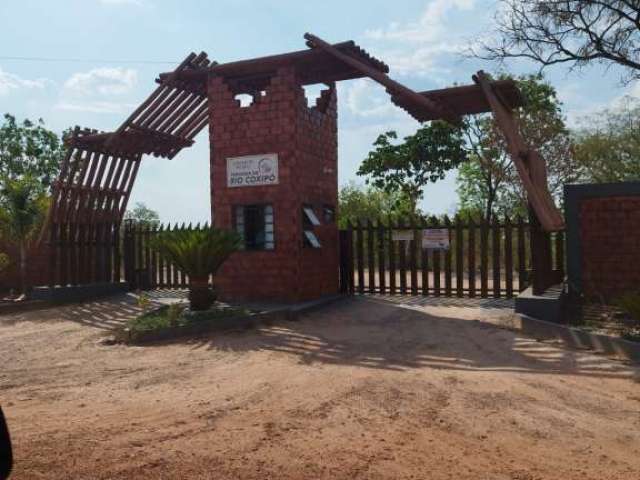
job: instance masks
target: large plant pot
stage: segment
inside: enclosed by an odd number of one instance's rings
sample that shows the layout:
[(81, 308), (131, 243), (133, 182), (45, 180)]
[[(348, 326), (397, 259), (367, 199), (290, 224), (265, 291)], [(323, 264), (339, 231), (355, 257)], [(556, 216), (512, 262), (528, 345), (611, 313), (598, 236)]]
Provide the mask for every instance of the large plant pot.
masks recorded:
[(209, 309), (215, 301), (215, 295), (208, 282), (208, 277), (203, 278), (191, 278), (189, 284), (189, 298), (191, 311), (200, 311)]

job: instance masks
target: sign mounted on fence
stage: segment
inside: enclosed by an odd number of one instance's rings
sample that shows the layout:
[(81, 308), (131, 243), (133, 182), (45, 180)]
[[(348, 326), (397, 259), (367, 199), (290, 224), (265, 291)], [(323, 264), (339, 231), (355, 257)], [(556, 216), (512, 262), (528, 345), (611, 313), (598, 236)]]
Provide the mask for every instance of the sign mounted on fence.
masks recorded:
[(449, 233), (449, 229), (424, 229), (422, 232), (422, 247), (426, 249), (444, 250), (448, 250), (450, 245)]
[(263, 154), (261, 155), (253, 155), (238, 157), (231, 157), (227, 158), (227, 187), (242, 187), (278, 184), (278, 158), (277, 154)]
[(414, 235), (413, 231), (409, 230), (395, 230), (393, 231), (392, 232), (392, 240), (395, 241), (410, 241), (414, 240)]

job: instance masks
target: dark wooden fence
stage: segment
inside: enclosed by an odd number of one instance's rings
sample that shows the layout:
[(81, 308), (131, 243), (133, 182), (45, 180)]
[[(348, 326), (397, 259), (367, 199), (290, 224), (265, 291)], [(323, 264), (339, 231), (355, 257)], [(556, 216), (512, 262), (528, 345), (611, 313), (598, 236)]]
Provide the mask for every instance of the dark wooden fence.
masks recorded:
[[(526, 288), (535, 274), (531, 266), (530, 227), (522, 217), (512, 221), (506, 218), (491, 223), (455, 220), (388, 223), (383, 221), (357, 223), (340, 232), (340, 284), (343, 293), (371, 293), (469, 297), (513, 297)], [(53, 224), (49, 246), (49, 285), (74, 285), (91, 283), (128, 281), (132, 289), (182, 289), (188, 286), (188, 276), (151, 248), (149, 240), (163, 232), (176, 230), (207, 229), (208, 225), (163, 225), (156, 227), (126, 221), (122, 230), (106, 224), (67, 229)], [(448, 250), (425, 250), (419, 240), (422, 229), (448, 229), (450, 245)], [(563, 277), (565, 261), (564, 231), (552, 235), (553, 269), (558, 277)], [(413, 231), (413, 240), (393, 240), (393, 231)]]
[(144, 290), (161, 288), (162, 289), (183, 289), (188, 287), (188, 276), (156, 251), (150, 247), (150, 240), (163, 232), (179, 230), (201, 230), (210, 228), (208, 224), (200, 225), (184, 224), (152, 226), (130, 222), (125, 222), (123, 242), (124, 264), (123, 268), (125, 277), (129, 282), (131, 288)]
[[(531, 256), (529, 224), (519, 217), (513, 221), (507, 218), (494, 221), (490, 223), (446, 219), (442, 221), (386, 222), (359, 222), (341, 231), (341, 290), (345, 293), (368, 293), (426, 295), (436, 296), (503, 297), (511, 298), (527, 287), (535, 273), (531, 271)], [(450, 241), (450, 248), (446, 250), (422, 249), (420, 232), (425, 229), (447, 229)], [(564, 232), (554, 234), (553, 244), (554, 268), (561, 277), (564, 271)], [(411, 231), (413, 240), (394, 240), (394, 231)]]
[(49, 257), (48, 274), (48, 279), (47, 283), (51, 286), (60, 285), (76, 285), (103, 282), (121, 282), (121, 253), (120, 228), (109, 223), (82, 224), (78, 225), (52, 223), (49, 228), (49, 240), (46, 245)]

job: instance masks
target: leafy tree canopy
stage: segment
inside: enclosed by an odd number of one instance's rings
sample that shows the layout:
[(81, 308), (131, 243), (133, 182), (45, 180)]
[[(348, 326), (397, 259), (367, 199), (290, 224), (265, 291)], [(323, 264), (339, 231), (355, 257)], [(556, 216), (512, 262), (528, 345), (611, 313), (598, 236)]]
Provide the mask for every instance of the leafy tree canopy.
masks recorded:
[(412, 213), (410, 202), (401, 192), (389, 192), (371, 186), (367, 187), (363, 187), (352, 182), (340, 188), (339, 195), (338, 224), (340, 228), (346, 228), (348, 222), (365, 221), (370, 220), (374, 221), (383, 218), (405, 218)]
[(594, 115), (582, 119), (581, 126), (577, 131), (575, 137), (575, 155), (577, 160), (584, 168), (587, 179), (592, 182), (609, 182), (632, 181), (640, 180), (640, 101), (628, 97), (619, 108), (606, 109)]
[(19, 179), (27, 176), (38, 182), (38, 186), (41, 191), (45, 191), (49, 189), (57, 174), (64, 151), (64, 147), (59, 137), (53, 132), (45, 128), (42, 119), (35, 122), (26, 119), (20, 123), (11, 115), (5, 113), (3, 122), (0, 126), (0, 179)]
[(160, 223), (160, 219), (159, 215), (156, 211), (149, 208), (145, 204), (141, 202), (137, 202), (131, 210), (126, 210), (124, 218), (126, 220), (132, 220), (138, 223), (153, 227), (157, 227)]
[(464, 146), (463, 132), (458, 128), (441, 121), (434, 121), (421, 127), (414, 135), (408, 136), (401, 142), (397, 142), (397, 132), (390, 131), (380, 135), (374, 143), (374, 148), (360, 166), (358, 175), (367, 176), (367, 183), (388, 193), (400, 193), (408, 200), (411, 213), (417, 211), (417, 204), (423, 194), (422, 190), (425, 185), (443, 178), (447, 172), (461, 164), (467, 158)]
[[(460, 167), (457, 183), (461, 212), (480, 214), (489, 221), (495, 213), (512, 215), (526, 213), (526, 195), (522, 187), (521, 181), (510, 156), (503, 135), (490, 114), (469, 116), (465, 121), (464, 131), (470, 160)], [(573, 156), (571, 135), (565, 124), (560, 102), (553, 87), (540, 75), (528, 75), (515, 78), (524, 99), (524, 106), (514, 112), (524, 138), (531, 148), (536, 149), (546, 161), (550, 191), (557, 201), (561, 200), (563, 185), (569, 182), (576, 182), (583, 178), (583, 169)], [(510, 78), (502, 74), (501, 79)]]

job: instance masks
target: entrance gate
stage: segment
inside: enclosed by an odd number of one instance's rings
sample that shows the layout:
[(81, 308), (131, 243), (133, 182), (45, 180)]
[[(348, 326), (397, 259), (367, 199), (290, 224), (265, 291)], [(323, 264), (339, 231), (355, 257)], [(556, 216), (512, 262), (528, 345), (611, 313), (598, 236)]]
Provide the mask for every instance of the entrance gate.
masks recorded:
[[(529, 286), (535, 275), (532, 266), (532, 257), (530, 224), (520, 217), (513, 220), (507, 218), (484, 222), (455, 220), (407, 222), (357, 222), (340, 231), (341, 261), (341, 292), (354, 294), (394, 294), (455, 297), (512, 298)], [(553, 233), (552, 246), (554, 275), (560, 278), (564, 276), (564, 231)], [(449, 246), (445, 249), (422, 248), (422, 236), (424, 231), (436, 231), (448, 234)]]

